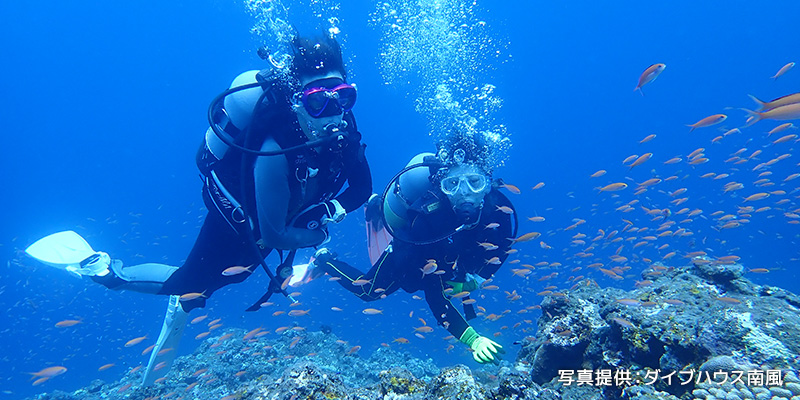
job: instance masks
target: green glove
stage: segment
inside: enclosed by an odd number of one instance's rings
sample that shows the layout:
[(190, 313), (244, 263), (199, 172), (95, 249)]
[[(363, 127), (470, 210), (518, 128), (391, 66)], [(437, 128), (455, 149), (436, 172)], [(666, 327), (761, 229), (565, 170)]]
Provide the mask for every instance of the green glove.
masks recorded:
[(473, 358), (479, 363), (486, 363), (495, 362), (502, 358), (498, 355), (505, 353), (501, 345), (484, 336), (480, 336), (472, 327), (468, 327), (466, 331), (461, 336), (459, 340), (470, 347), (473, 351)]
[(468, 276), (465, 282), (447, 281), (445, 282), (452, 286), (453, 290), (452, 294), (456, 294), (465, 291), (472, 292), (478, 288), (478, 283), (475, 279)]

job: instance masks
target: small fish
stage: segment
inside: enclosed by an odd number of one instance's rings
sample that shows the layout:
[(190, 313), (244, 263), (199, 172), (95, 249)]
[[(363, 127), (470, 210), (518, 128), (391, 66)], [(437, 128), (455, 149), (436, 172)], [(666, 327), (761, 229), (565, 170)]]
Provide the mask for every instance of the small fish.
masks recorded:
[(496, 209), (506, 214), (513, 214), (513, 210), (511, 207), (505, 206), (496, 206)]
[(762, 101), (751, 95), (747, 95), (760, 106), (756, 111), (760, 111), (765, 112), (781, 106), (797, 103), (800, 103), (800, 93), (794, 93), (794, 94), (783, 96), (767, 102)]
[(642, 164), (651, 158), (653, 154), (651, 153), (646, 153), (636, 159), (629, 167), (629, 169), (633, 169), (632, 168)]
[(760, 200), (766, 198), (770, 196), (770, 195), (771, 194), (762, 192), (763, 193), (757, 193), (749, 196), (744, 199), (744, 203), (745, 202)]
[(293, 310), (289, 311), (287, 315), (292, 316), (303, 316), (308, 314), (310, 310), (310, 309), (306, 310)]
[(489, 251), (494, 250), (500, 248), (496, 245), (488, 242), (477, 242), (478, 245), (482, 247), (486, 250)]
[(110, 363), (108, 364), (103, 365), (97, 369), (99, 370), (97, 371), (103, 371), (108, 369), (116, 365), (114, 363)]
[(334, 306), (330, 308), (332, 309), (330, 310), (339, 312), (344, 311), (341, 308)]
[(795, 66), (795, 62), (790, 62), (785, 65), (779, 69), (779, 70), (775, 75), (771, 77), (771, 79), (776, 80), (787, 72)]
[(642, 144), (648, 142), (656, 137), (656, 134), (651, 134), (647, 136), (638, 143)]
[(196, 299), (202, 297), (206, 297), (204, 293), (205, 293), (205, 291), (201, 293), (193, 292), (184, 294), (180, 296), (180, 301), (188, 301)]
[(641, 74), (639, 78), (638, 83), (634, 91), (638, 91), (644, 96), (642, 89), (643, 86), (655, 80), (663, 71), (666, 67), (666, 65), (662, 63), (658, 63), (650, 66)]
[(781, 132), (790, 128), (792, 128), (795, 126), (791, 123), (784, 123), (774, 128), (767, 133), (768, 137), (769, 136), (773, 134)]
[(742, 303), (741, 300), (729, 297), (718, 297), (715, 299), (724, 303), (731, 304), (740, 304)]
[(641, 302), (635, 299), (617, 299), (616, 302), (627, 306), (637, 307), (641, 305)]
[(506, 189), (510, 192), (514, 194), (521, 194), (521, 191), (517, 186), (508, 184), (502, 184), (498, 186)]
[(607, 172), (608, 171), (604, 170), (601, 169), (594, 173), (589, 177), (594, 178), (600, 177), (606, 174)]
[(422, 268), (419, 269), (422, 273), (422, 274), (423, 279), (425, 275), (428, 275), (436, 271), (438, 267), (438, 265), (435, 260), (429, 260), (426, 265)]
[(766, 268), (755, 268), (751, 269), (748, 269), (748, 272), (759, 273), (766, 273), (770, 272), (770, 270)]
[(624, 327), (633, 328), (635, 327), (631, 322), (625, 319), (619, 318), (613, 317), (615, 318), (612, 318), (613, 321)]
[(66, 372), (67, 368), (60, 366), (55, 366), (46, 368), (34, 373), (28, 373), (35, 377), (48, 377), (48, 378), (60, 375)]
[(704, 118), (700, 120), (693, 124), (687, 125), (687, 126), (691, 127), (690, 132), (694, 131), (695, 129), (700, 128), (712, 126), (720, 123), (726, 120), (727, 116), (724, 114), (716, 114)]
[(378, 309), (372, 308), (367, 308), (363, 310), (362, 309), (362, 313), (368, 315), (384, 314), (383, 313), (383, 311)]
[(664, 301), (666, 302), (665, 303), (672, 305), (685, 305), (685, 302), (675, 299), (668, 299)]
[(529, 217), (528, 220), (530, 220), (532, 222), (541, 222), (545, 221), (545, 218), (540, 216), (536, 216), (534, 217)]
[(80, 320), (62, 320), (64, 321), (60, 321), (55, 324), (56, 327), (69, 327), (82, 323), (82, 321)]
[(397, 337), (399, 338), (395, 338), (392, 342), (398, 343), (401, 344), (407, 344), (411, 342), (407, 339), (402, 337)]
[(240, 274), (245, 272), (250, 273), (252, 273), (252, 269), (251, 271), (252, 266), (247, 267), (239, 266), (232, 266), (222, 271), (222, 275), (225, 276), (232, 276)]
[(597, 189), (602, 192), (607, 192), (623, 190), (629, 186), (625, 183), (613, 183), (602, 187), (598, 187)]
[(791, 104), (785, 105), (773, 108), (767, 111), (759, 112), (746, 109), (741, 109), (750, 115), (744, 127), (750, 126), (763, 119), (780, 120), (791, 120), (800, 119), (800, 103), (793, 103)]
[[(132, 388), (132, 383), (128, 383), (120, 387), (117, 391), (117, 393), (122, 393), (129, 389), (131, 386)], [(162, 363), (157, 364), (154, 370), (157, 370), (162, 368), (167, 364), (164, 362), (160, 362)], [(160, 368), (159, 366), (160, 364)]]
[(545, 183), (543, 182), (538, 182), (534, 187), (533, 185), (532, 190), (537, 190), (545, 186)]
[(358, 279), (354, 281), (353, 280), (352, 285), (357, 286), (363, 286), (371, 283), (371, 281), (370, 280), (362, 279)]
[(428, 333), (433, 332), (434, 329), (431, 327), (426, 325), (421, 327), (416, 327), (415, 326), (414, 331), (422, 333)]
[[(149, 353), (154, 349), (155, 345), (154, 343), (153, 345), (149, 346), (145, 349), (143, 350), (141, 354), (144, 355), (148, 354)], [(206, 335), (205, 335), (199, 338), (201, 338), (207, 336), (210, 332), (205, 332)], [(199, 339), (198, 337), (195, 338)], [(200, 336), (199, 334), (198, 336)]]
[(541, 233), (537, 232), (530, 232), (525, 234), (524, 234), (517, 238), (509, 238), (513, 243), (517, 243), (530, 241), (535, 239), (541, 236)]
[(499, 265), (502, 263), (499, 257), (492, 257), (492, 258), (485, 260), (485, 262), (486, 264)]
[(499, 227), (500, 225), (499, 223), (493, 222), (488, 224), (487, 224), (484, 229), (495, 229)]
[(199, 316), (191, 320), (190, 324), (194, 324), (198, 323), (202, 321), (208, 317), (208, 315), (202, 315), (204, 316)]
[(773, 145), (786, 142), (797, 138), (799, 136), (795, 134), (788, 134), (790, 135), (786, 135), (772, 142)]
[(130, 347), (140, 343), (147, 338), (146, 334), (145, 336), (135, 338), (130, 340), (125, 343), (124, 347)]
[(349, 355), (357, 353), (361, 348), (361, 346), (359, 345), (355, 345), (357, 346), (353, 346), (350, 350), (348, 350), (347, 354)]

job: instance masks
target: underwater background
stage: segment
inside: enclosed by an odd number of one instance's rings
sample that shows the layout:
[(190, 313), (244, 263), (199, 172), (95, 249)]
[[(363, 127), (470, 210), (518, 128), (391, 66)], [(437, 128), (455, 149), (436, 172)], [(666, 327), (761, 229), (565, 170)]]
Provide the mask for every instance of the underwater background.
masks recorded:
[[(242, 71), (269, 67), (255, 52), (263, 44), (272, 47), (280, 21), (287, 21), (306, 34), (333, 29), (342, 44), (350, 82), (357, 83), (360, 97), (354, 109), (378, 192), (417, 152), (430, 151), (450, 121), (473, 118), (478, 127), (508, 138), (493, 175), (521, 188), (521, 195), (508, 194), (520, 216), (520, 233), (542, 232), (540, 239), (518, 245), (520, 262), (536, 266), (528, 275), (510, 272), (521, 266), (505, 264), (495, 276), (499, 291), (483, 291), (478, 304), (497, 313), (512, 310), (504, 320), (475, 319), (473, 327), (510, 349), (507, 360), (516, 357), (513, 343), (533, 334), (540, 311), (526, 308), (540, 303), (545, 286), (566, 290), (585, 277), (604, 287), (631, 289), (652, 260), (676, 267), (690, 263), (683, 255), (703, 250), (709, 257), (739, 256), (753, 282), (798, 292), (798, 182), (788, 178), (799, 171), (795, 140), (772, 144), (797, 129), (766, 135), (784, 121), (761, 121), (745, 129), (746, 109), (756, 107), (748, 94), (767, 100), (799, 91), (800, 71), (790, 70), (777, 79), (770, 79), (783, 66), (800, 58), (795, 34), (798, 2), (676, 2), (400, 1), (216, 1), (46, 2), (1, 2), (3, 57), (0, 67), (0, 113), (4, 129), (2, 219), (0, 226), (0, 270), (0, 398), (21, 398), (55, 390), (73, 391), (98, 378), (112, 382), (146, 360), (140, 349), (122, 346), (136, 336), (158, 337), (167, 298), (111, 290), (27, 259), (20, 251), (47, 234), (74, 228), (93, 246), (130, 265), (148, 261), (180, 265), (190, 249), (205, 214), (194, 157), (207, 126), (207, 104)], [(383, 315), (363, 315), (366, 304), (323, 278), (297, 288), (307, 316), (271, 315), (289, 307), (285, 298), (272, 297), (276, 305), (251, 314), (243, 311), (265, 292), (267, 279), (261, 270), (245, 282), (223, 288), (189, 318), (206, 314), (229, 327), (270, 329), (298, 325), (317, 332), (322, 325), (366, 355), (387, 344), (442, 367), (462, 363), (478, 369), (463, 345), (442, 340), (448, 333), (439, 326), (423, 339), (413, 335), (421, 317), (433, 325), (427, 304), (401, 291), (368, 306), (382, 309)], [(353, 265), (368, 270), (363, 214), (357, 211), (333, 229), (332, 248)], [(670, 209), (673, 221), (685, 220), (681, 208), (703, 211), (678, 225), (687, 233), (660, 237), (652, 243), (634, 247), (660, 224), (642, 209)], [(621, 281), (586, 266), (598, 260), (611, 266), (615, 253), (628, 258)], [(27, 373), (62, 364), (69, 372), (34, 388)], [(633, 90), (642, 71), (656, 62), (667, 66), (659, 78), (643, 87), (644, 96)], [(190, 354), (205, 323), (188, 326), (178, 353)], [(599, 232), (620, 231), (621, 242), (601, 241), (588, 258), (580, 255)], [(718, 112), (729, 116), (722, 124), (693, 130), (686, 126)], [(632, 168), (626, 157), (653, 152), (651, 160)], [(687, 157), (699, 147), (710, 161), (694, 166)], [(636, 185), (653, 177), (664, 180), (636, 196)], [(615, 182), (628, 183), (626, 190), (605, 193), (596, 189)], [(79, 319), (79, 325), (58, 329), (56, 321)], [(649, 233), (624, 233), (630, 226), (651, 228)], [(512, 303), (503, 292), (516, 290), (523, 298)], [(743, 163), (725, 162), (741, 149)], [(725, 191), (725, 183), (742, 183), (741, 190)], [(759, 192), (772, 193), (765, 199), (744, 201)], [(734, 127), (742, 130), (711, 142)], [(727, 222), (744, 219), (737, 227), (725, 228)], [(787, 153), (790, 157), (758, 167)], [(602, 168), (606, 175), (589, 177)], [(680, 156), (681, 163), (663, 163)], [(392, 342), (402, 336), (409, 344)]]

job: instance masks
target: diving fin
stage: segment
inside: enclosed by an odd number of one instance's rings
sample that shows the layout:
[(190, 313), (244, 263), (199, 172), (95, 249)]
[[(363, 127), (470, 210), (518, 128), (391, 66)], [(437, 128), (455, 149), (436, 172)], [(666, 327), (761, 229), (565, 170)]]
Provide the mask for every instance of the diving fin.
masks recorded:
[(79, 275), (98, 275), (102, 276), (108, 274), (108, 266), (111, 260), (108, 254), (103, 252), (95, 252), (82, 236), (73, 231), (61, 231), (47, 236), (34, 242), (24, 251), (35, 259), (47, 265)]
[(393, 239), (391, 235), (379, 220), (366, 220), (366, 226), (367, 234), (368, 252), (371, 264), (375, 265), (384, 251), (388, 249)]
[(182, 307), (180, 303), (180, 296), (176, 295), (172, 295), (169, 299), (169, 303), (161, 331), (155, 346), (151, 353), (149, 362), (145, 371), (142, 383), (143, 386), (148, 386), (154, 384), (156, 380), (164, 376), (168, 373), (173, 362), (176, 357), (179, 343), (185, 327), (188, 314)]

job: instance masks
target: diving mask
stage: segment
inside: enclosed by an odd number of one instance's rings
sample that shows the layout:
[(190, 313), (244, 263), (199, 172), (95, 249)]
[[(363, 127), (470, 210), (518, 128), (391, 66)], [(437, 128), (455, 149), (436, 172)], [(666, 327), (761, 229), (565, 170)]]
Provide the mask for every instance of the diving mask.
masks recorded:
[(479, 193), (485, 190), (488, 184), (489, 180), (487, 176), (479, 173), (470, 173), (462, 175), (445, 177), (440, 181), (440, 188), (444, 194), (451, 196), (457, 193), (461, 186), (462, 182), (466, 184), (468, 189), (474, 193)]
[(343, 82), (339, 79), (335, 78), (330, 78), (340, 83), (329, 88), (324, 85), (328, 79), (320, 81), (314, 82), (300, 93), (300, 98), (302, 103), (309, 115), (315, 118), (326, 117), (344, 113), (352, 110), (357, 98), (357, 94), (355, 86)]

